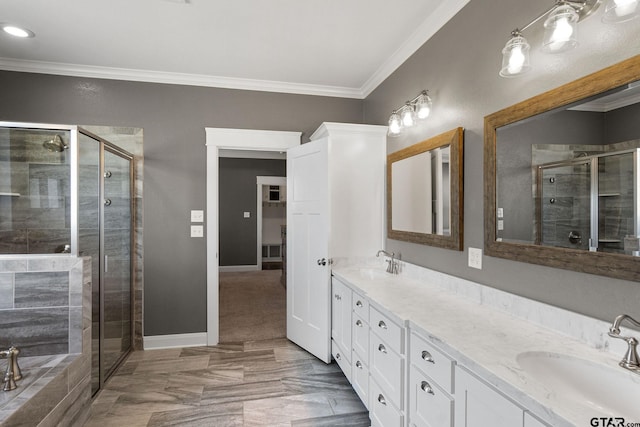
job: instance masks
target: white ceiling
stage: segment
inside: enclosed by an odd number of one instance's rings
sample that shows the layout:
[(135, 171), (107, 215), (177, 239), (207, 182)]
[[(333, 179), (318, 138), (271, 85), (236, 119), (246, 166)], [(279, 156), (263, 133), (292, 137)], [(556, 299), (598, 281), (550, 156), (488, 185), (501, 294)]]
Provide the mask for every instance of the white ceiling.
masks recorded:
[(412, 54), (470, 0), (229, 0), (225, 2), (218, 0), (1, 0), (0, 21), (23, 26), (36, 33), (35, 38), (17, 39), (1, 32), (0, 37), (0, 69), (66, 75), (182, 84), (358, 98), (364, 98)]

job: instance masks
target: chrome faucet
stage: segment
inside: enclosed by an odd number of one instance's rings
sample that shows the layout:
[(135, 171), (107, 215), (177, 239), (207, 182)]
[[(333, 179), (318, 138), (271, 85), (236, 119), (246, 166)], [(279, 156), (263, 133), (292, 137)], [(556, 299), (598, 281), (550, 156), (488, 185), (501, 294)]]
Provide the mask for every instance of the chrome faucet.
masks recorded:
[(381, 253), (389, 257), (386, 261), (388, 263), (386, 271), (388, 273), (394, 274), (398, 274), (398, 263), (395, 258), (395, 253), (393, 252), (390, 253), (384, 250), (379, 250), (376, 255), (376, 257), (379, 257)]
[(619, 363), (620, 366), (624, 368), (640, 374), (640, 365), (636, 346), (637, 348), (638, 340), (634, 337), (624, 337), (620, 335), (620, 326), (623, 321), (626, 320), (635, 325), (640, 327), (640, 323), (628, 315), (623, 314), (616, 317), (609, 330), (608, 336), (624, 340), (628, 343), (628, 348), (623, 358)]
[(15, 347), (12, 346), (9, 350), (0, 351), (0, 356), (1, 356), (7, 359), (7, 366), (3, 380), (3, 391), (9, 391), (13, 390), (17, 388), (16, 381), (22, 379), (22, 374), (20, 368), (18, 364), (18, 355), (20, 351)]

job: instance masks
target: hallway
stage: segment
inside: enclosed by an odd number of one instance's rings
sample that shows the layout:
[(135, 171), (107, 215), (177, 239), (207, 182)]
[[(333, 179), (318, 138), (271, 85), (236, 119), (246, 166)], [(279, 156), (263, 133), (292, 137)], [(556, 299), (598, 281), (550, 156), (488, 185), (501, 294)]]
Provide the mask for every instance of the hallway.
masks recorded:
[(240, 272), (225, 272), (219, 274), (219, 300), (220, 326), (219, 339), (220, 343), (251, 341), (286, 337), (286, 290), (280, 281), (281, 277), (281, 270), (264, 270), (260, 271)]

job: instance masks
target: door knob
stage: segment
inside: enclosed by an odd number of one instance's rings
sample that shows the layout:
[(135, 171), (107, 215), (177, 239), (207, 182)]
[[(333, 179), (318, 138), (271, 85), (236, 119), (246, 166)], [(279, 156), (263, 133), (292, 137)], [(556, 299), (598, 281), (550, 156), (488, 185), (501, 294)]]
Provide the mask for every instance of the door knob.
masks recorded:
[(320, 266), (326, 266), (327, 263), (326, 258), (322, 258), (317, 260), (317, 264)]

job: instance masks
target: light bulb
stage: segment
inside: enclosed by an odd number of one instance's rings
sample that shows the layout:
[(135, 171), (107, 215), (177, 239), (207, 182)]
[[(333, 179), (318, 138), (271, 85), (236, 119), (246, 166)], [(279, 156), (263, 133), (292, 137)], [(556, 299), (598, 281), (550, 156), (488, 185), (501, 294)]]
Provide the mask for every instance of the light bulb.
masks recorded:
[(609, 0), (605, 8), (605, 11), (602, 20), (606, 23), (618, 23), (625, 22), (640, 16), (640, 11), (638, 5), (638, 0)]
[(403, 110), (401, 114), (402, 121), (402, 125), (405, 127), (410, 127), (414, 125), (415, 123), (415, 117), (414, 110), (413, 106), (409, 103), (407, 103), (403, 108)]
[(503, 77), (514, 77), (527, 72), (531, 69), (529, 62), (529, 54), (530, 46), (524, 37), (520, 35), (519, 30), (514, 30), (512, 33), (512, 37), (506, 44), (502, 51), (503, 55), (502, 66), (499, 74)]
[(425, 90), (419, 97), (416, 103), (416, 114), (419, 119), (426, 119), (430, 114), (432, 103), (431, 99)]
[(508, 70), (509, 74), (517, 74), (521, 72), (525, 61), (525, 57), (522, 51), (522, 46), (515, 46), (511, 52), (509, 59), (508, 66)]
[(396, 136), (400, 134), (402, 130), (402, 125), (400, 116), (395, 112), (393, 112), (391, 116), (390, 115), (388, 130), (388, 135), (392, 136)]
[(551, 14), (544, 24), (545, 30), (543, 49), (549, 53), (557, 53), (571, 49), (577, 46), (578, 42), (576, 36), (577, 28), (576, 24), (579, 18), (577, 13), (573, 7), (565, 4), (557, 7)]

